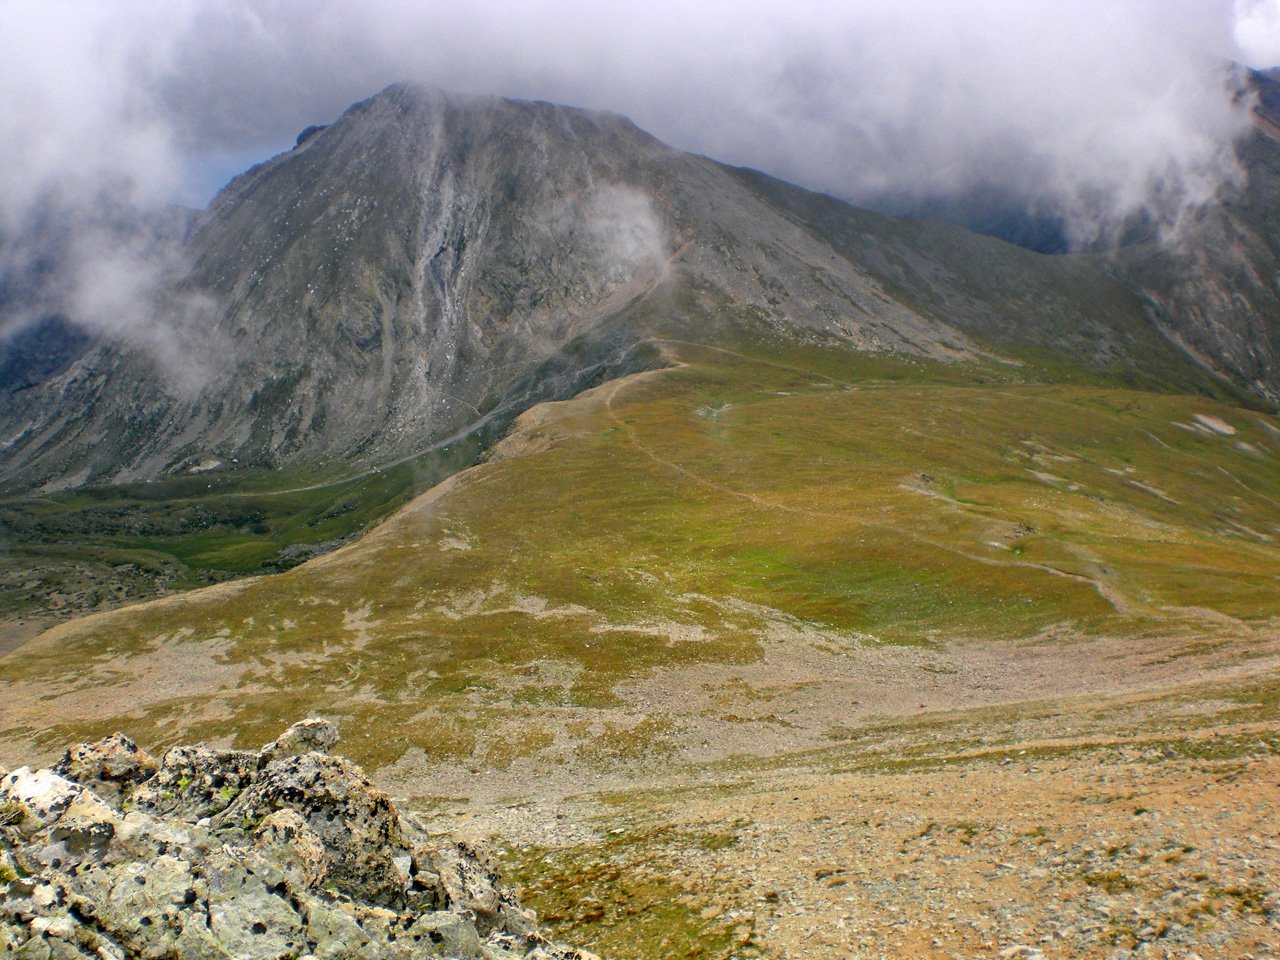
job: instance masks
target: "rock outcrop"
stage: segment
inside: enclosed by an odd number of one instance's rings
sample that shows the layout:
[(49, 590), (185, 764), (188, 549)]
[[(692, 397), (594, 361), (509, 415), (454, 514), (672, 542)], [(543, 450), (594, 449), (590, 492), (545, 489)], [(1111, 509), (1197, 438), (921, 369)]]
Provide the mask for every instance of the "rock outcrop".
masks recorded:
[(51, 770), (19, 769), (0, 777), (0, 951), (6, 956), (47, 960), (70, 958), (174, 960), (287, 958), (396, 960), (435, 956), (473, 960), (595, 960), (589, 953), (549, 942), (485, 853), (469, 843), (440, 842), (402, 812), (353, 763), (325, 752), (337, 742), (337, 730), (326, 721), (306, 720), (258, 753), (185, 746), (171, 748), (159, 763), (122, 734), (72, 748)]

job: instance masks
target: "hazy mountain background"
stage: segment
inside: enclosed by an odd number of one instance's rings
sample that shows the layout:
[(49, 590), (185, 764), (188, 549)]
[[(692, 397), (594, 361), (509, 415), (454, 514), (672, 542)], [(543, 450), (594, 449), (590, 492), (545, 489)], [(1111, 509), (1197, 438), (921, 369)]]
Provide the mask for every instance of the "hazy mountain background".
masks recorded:
[[(668, 147), (620, 117), (534, 103), (445, 94), (419, 85), (396, 85), (300, 138), (294, 148), (234, 179), (199, 218), (180, 209), (140, 222), (108, 218), (38, 235), (28, 281), (11, 286), (8, 303), (35, 308), (88, 259), (135, 258), (149, 271), (112, 289), (115, 274), (105, 268), (93, 287), (96, 310), (114, 300), (123, 318), (93, 326), (54, 312), (10, 340), (5, 359), (4, 479), (12, 487), (60, 488), (225, 468), (394, 463), (544, 399), (566, 397), (606, 375), (645, 364), (636, 348), (654, 334), (843, 342), (853, 348), (960, 359), (1004, 346), (1038, 347), (1100, 368), (1126, 365), (1158, 382), (1211, 389), (1195, 365), (1266, 402), (1280, 396), (1275, 201), (1277, 143), (1257, 129), (1240, 141), (1241, 182), (1212, 204), (1189, 209), (1176, 231), (1154, 223), (1115, 253), (1039, 256), (955, 230), (884, 217)], [(1249, 108), (1267, 116), (1275, 82), (1253, 73)], [(1006, 239), (1029, 241), (1030, 214), (1010, 214)], [(983, 193), (969, 201), (995, 215), (1016, 201)], [(138, 310), (153, 314), (157, 323), (130, 324)]]
[(1039, 245), (1105, 243), (1134, 219), (1165, 228), (1240, 176), (1229, 143), (1248, 127), (1247, 108), (1222, 94), (1232, 84), (1225, 61), (1274, 66), (1273, 0), (1081, 3), (1065, 16), (1058, 4), (985, 2), (958, 7), (926, 2), (705, 4), (694, 13), (674, 4), (471, 5), (325, 2), (302, 10), (256, 0), (190, 0), (161, 10), (130, 1), (91, 9), (69, 2), (8, 4), (5, 9), (3, 159), (10, 173), (0, 205), (0, 273), (8, 287), (50, 259), (46, 247), (2, 239), (76, 227), (74, 265), (39, 303), (10, 304), (0, 321), (0, 336), (59, 312), (93, 332), (142, 344), (176, 365), (186, 311), (142, 309), (170, 265), (154, 263), (148, 243), (113, 243), (113, 221), (165, 219), (167, 203), (201, 208), (233, 175), (291, 146), (299, 129), (332, 121), (350, 104), (402, 79), (481, 96), (496, 94), (620, 112), (674, 147), (757, 169), (856, 203), (954, 215)]

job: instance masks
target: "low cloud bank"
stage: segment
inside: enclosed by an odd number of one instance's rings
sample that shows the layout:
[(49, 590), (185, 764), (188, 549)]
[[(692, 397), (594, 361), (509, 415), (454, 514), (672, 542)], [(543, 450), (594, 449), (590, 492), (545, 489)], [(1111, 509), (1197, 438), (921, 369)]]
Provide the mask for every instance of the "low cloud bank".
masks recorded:
[[(620, 112), (673, 145), (762, 170), (858, 202), (884, 197), (948, 198), (994, 187), (1035, 212), (1061, 218), (1075, 243), (1095, 243), (1137, 213), (1167, 230), (1239, 177), (1230, 144), (1246, 127), (1245, 109), (1230, 97), (1227, 58), (1264, 66), (1280, 57), (1280, 0), (975, 0), (962, 4), (920, 0), (651, 3), (607, 5), (582, 0), (478, 0), (471, 4), (333, 0), (294, 4), (268, 0), (121, 0), (112, 4), (17, 0), (0, 15), (0, 160), (7, 178), (0, 196), (0, 298), (32, 270), (33, 246), (15, 241), (43, 222), (76, 223), (108, 197), (122, 216), (151, 214), (172, 199), (201, 206), (217, 183), (249, 163), (290, 146), (300, 128), (334, 119), (347, 105), (399, 79), (417, 80), (460, 91), (543, 99)], [(148, 244), (102, 244), (80, 235), (72, 255), (61, 258), (73, 271), (33, 299), (0, 307), (0, 337), (42, 310), (65, 312), (93, 331), (153, 346), (161, 362), (181, 370), (181, 325), (208, 305), (159, 305), (158, 285), (176, 268)]]

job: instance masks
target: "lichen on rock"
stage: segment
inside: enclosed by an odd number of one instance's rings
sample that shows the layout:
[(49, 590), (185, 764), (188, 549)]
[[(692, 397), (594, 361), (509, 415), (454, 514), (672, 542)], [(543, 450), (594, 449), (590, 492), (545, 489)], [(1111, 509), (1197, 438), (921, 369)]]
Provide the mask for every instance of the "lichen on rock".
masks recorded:
[(439, 842), (393, 804), (355, 764), (326, 752), (337, 743), (337, 730), (328, 722), (308, 719), (256, 753), (189, 746), (172, 747), (158, 763), (123, 734), (71, 748), (51, 771), (19, 768), (0, 781), (0, 895), (0, 954), (22, 958), (192, 960), (233, 957), (255, 960), (334, 960), (347, 957), (392, 960), (421, 958), (592, 960), (592, 955), (545, 939), (483, 851), (470, 844)]

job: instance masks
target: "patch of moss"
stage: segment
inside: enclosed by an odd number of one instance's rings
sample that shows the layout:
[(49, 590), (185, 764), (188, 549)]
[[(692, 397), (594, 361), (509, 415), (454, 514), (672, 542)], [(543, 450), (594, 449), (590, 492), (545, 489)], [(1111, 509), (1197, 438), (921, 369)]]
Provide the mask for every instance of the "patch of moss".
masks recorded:
[(1269, 914), (1268, 899), (1270, 892), (1267, 888), (1254, 884), (1249, 885), (1211, 886), (1207, 892), (1207, 896), (1230, 901), (1237, 913), (1265, 916)]
[(0, 827), (14, 826), (23, 823), (29, 815), (29, 811), (25, 803), (19, 800), (7, 800), (0, 803)]
[(1137, 884), (1130, 878), (1117, 870), (1107, 870), (1105, 871), (1091, 871), (1082, 875), (1081, 879), (1090, 886), (1097, 887), (1112, 895), (1133, 889)]

